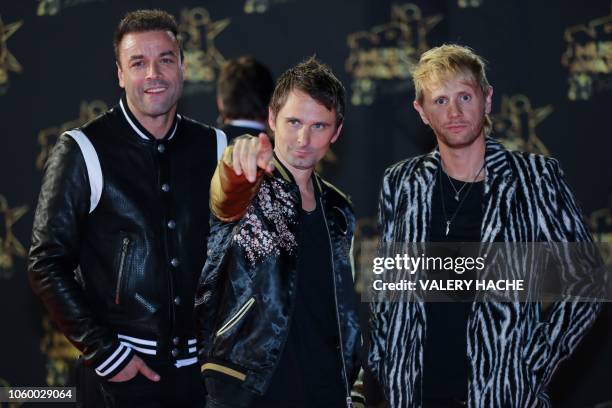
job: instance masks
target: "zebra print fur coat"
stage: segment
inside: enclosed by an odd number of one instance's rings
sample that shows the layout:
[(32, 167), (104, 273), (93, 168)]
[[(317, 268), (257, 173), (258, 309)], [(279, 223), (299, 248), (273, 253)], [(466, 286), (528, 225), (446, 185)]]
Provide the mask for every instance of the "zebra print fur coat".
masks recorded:
[[(467, 354), (469, 361), (468, 384), (468, 407), (546, 407), (550, 405), (546, 387), (559, 363), (570, 355), (593, 322), (599, 310), (597, 303), (554, 302), (545, 320), (539, 303), (501, 302), (473, 302), (467, 326)], [(580, 210), (556, 160), (539, 155), (508, 151), (498, 142), (487, 136), (485, 159), (486, 172), (481, 233), (481, 242), (591, 242), (592, 238), (584, 222)], [(422, 407), (421, 390), (423, 367), (423, 346), (427, 328), (425, 306), (422, 301), (406, 302), (379, 302), (371, 303), (369, 365), (380, 383), (391, 408)], [(430, 153), (400, 162), (388, 168), (383, 179), (379, 207), (379, 221), (381, 228), (381, 244), (397, 242), (426, 242), (431, 209), (431, 197), (440, 161), (440, 152), (436, 149)]]

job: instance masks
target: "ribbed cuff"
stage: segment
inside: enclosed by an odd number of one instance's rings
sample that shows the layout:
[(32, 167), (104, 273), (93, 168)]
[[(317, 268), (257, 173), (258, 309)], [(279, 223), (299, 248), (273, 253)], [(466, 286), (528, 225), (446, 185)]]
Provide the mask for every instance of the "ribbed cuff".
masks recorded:
[(95, 372), (100, 376), (104, 378), (112, 378), (124, 368), (130, 361), (134, 355), (134, 351), (129, 347), (122, 343), (119, 343), (118, 347), (110, 354), (111, 355), (95, 368)]

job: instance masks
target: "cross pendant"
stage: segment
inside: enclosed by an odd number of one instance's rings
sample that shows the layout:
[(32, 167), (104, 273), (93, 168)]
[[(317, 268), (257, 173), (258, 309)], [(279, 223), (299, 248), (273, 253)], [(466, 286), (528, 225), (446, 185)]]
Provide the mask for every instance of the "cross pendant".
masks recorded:
[(450, 229), (450, 225), (451, 221), (447, 221), (446, 224), (446, 230), (445, 234), (447, 237)]
[(457, 192), (454, 197), (455, 200), (458, 201), (459, 201), (459, 195)]

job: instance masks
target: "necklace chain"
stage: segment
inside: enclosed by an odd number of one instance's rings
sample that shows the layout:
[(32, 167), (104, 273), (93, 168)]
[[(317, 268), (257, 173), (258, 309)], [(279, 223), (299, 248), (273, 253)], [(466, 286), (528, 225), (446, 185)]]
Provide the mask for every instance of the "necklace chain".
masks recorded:
[(454, 183), (448, 174), (449, 173), (444, 172), (446, 175), (449, 182), (455, 193), (454, 198), (457, 201), (459, 201), (461, 192), (465, 187), (468, 183), (466, 182), (464, 182), (462, 186), (457, 190), (457, 189), (454, 184)]
[[(440, 190), (442, 205), (443, 214), (445, 221), (446, 225), (445, 232), (445, 237), (449, 234), (451, 225), (468, 195), (470, 191), (475, 183), (477, 179), (485, 167), (485, 162), (479, 170), (474, 177), (473, 181), (470, 183), (466, 183), (457, 191), (454, 186), (448, 174), (446, 174), (450, 181), (455, 191), (455, 198), (459, 203), (457, 207), (449, 219), (447, 215), (443, 191), (442, 180), (442, 163), (439, 169), (439, 176)], [(467, 190), (465, 195), (459, 200), (459, 194), (466, 184), (470, 184)]]

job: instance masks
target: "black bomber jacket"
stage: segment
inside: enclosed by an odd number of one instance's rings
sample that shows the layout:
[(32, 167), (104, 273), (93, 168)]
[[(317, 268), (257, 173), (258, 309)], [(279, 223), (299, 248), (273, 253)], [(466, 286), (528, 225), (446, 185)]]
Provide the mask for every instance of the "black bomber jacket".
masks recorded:
[(209, 217), (208, 204), (210, 179), (215, 169), (218, 153), (226, 142), (224, 134), (177, 114), (168, 134), (158, 141), (140, 124), (129, 110), (124, 97), (118, 105), (84, 126), (61, 135), (46, 165), (34, 222), (28, 268), (31, 285), (48, 309), (51, 318), (70, 341), (82, 352), (86, 362), (102, 377), (110, 378), (120, 371), (130, 360), (133, 353), (144, 354), (170, 362), (178, 367), (197, 363), (193, 311), (195, 288), (204, 261)]
[[(200, 358), (208, 392), (212, 399), (226, 403), (243, 404), (255, 395), (263, 395), (266, 391), (282, 352), (288, 333), (297, 280), (297, 242), (301, 201), (299, 190), (289, 171), (275, 158), (275, 172), (271, 175), (259, 173), (257, 184), (237, 188), (231, 178), (237, 178), (230, 169), (232, 148), (227, 148), (211, 183), (211, 233), (208, 244), (208, 258), (201, 277), (196, 296), (196, 320)], [(314, 173), (312, 177), (320, 198), (329, 235), (320, 238), (330, 242), (336, 312), (340, 341), (337, 349), (342, 355), (343, 375), (348, 397), (360, 367), (359, 358), (361, 339), (353, 283), (350, 253), (355, 220), (350, 202), (346, 196)], [(221, 201), (226, 207), (220, 207)]]

